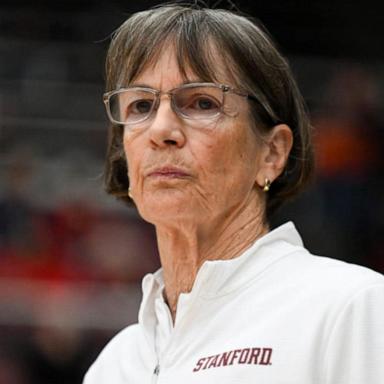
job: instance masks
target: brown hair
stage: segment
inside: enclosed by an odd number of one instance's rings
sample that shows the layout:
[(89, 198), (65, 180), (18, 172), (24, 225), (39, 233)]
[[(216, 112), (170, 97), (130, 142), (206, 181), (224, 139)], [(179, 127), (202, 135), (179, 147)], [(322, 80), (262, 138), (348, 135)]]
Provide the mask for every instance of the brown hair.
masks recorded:
[[(186, 69), (190, 68), (203, 81), (217, 81), (217, 52), (225, 64), (227, 73), (237, 82), (236, 86), (253, 96), (258, 101), (250, 101), (254, 125), (260, 133), (267, 132), (278, 123), (286, 123), (291, 129), (294, 137), (293, 146), (284, 171), (273, 183), (267, 196), (267, 216), (285, 201), (299, 192), (312, 176), (314, 165), (311, 138), (311, 128), (304, 102), (287, 62), (277, 49), (271, 38), (258, 21), (226, 10), (201, 8), (176, 5), (164, 5), (159, 7), (134, 14), (115, 32), (108, 52), (106, 64), (107, 82), (107, 91), (124, 87), (134, 80), (148, 64), (153, 63), (161, 53), (164, 46), (170, 43), (174, 44), (181, 73), (186, 77)], [(126, 161), (123, 148), (123, 126), (113, 125), (110, 129), (105, 173), (106, 191), (127, 202), (131, 202), (127, 192), (129, 185)]]

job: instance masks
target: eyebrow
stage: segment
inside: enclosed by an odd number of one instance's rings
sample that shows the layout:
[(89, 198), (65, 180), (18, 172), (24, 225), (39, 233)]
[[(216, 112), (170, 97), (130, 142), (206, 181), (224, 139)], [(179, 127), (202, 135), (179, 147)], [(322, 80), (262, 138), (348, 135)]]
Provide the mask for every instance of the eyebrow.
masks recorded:
[(136, 87), (147, 88), (151, 88), (152, 90), (152, 87), (147, 84), (141, 83), (130, 83), (132, 84), (128, 84), (127, 87)]

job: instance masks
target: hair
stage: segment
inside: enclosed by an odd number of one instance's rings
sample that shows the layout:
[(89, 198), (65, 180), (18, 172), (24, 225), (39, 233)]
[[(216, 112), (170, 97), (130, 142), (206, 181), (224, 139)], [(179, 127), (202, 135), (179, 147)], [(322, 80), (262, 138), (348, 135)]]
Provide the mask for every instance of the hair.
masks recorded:
[[(266, 210), (267, 217), (286, 200), (298, 194), (310, 180), (313, 173), (314, 165), (311, 135), (312, 130), (303, 98), (298, 88), (286, 59), (279, 53), (274, 42), (260, 22), (231, 11), (173, 4), (169, 4), (133, 14), (113, 35), (106, 59), (107, 91), (123, 87), (131, 83), (147, 66), (156, 61), (165, 47), (171, 43), (175, 48), (180, 72), (186, 78), (186, 71), (190, 68), (202, 81), (213, 82), (217, 81), (217, 54), (225, 66), (225, 73), (236, 81), (236, 86), (254, 97), (256, 101), (249, 101), (255, 129), (262, 134), (268, 133), (276, 124), (283, 123), (289, 126), (293, 134), (293, 145), (284, 171), (272, 184), (267, 195)], [(126, 202), (132, 202), (128, 195), (129, 181), (127, 174), (127, 165), (123, 147), (123, 125), (112, 125), (109, 135), (105, 173), (106, 191)]]

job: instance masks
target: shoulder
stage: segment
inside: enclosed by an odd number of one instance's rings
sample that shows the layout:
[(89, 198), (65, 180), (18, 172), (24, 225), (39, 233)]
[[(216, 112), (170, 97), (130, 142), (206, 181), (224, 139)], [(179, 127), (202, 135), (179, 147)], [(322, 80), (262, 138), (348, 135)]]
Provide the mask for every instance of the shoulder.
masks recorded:
[(300, 280), (300, 276), (310, 276), (311, 279), (322, 279), (326, 278), (330, 284), (350, 283), (356, 286), (374, 283), (382, 284), (384, 281), (384, 276), (366, 267), (360, 266), (332, 258), (312, 254), (304, 245), (300, 235), (296, 228), (292, 222), (288, 222), (273, 230), (266, 236), (264, 241), (268, 246), (268, 253), (276, 253), (283, 257), (278, 258), (278, 264), (292, 275)]
[(301, 251), (292, 253), (291, 262), (299, 266), (298, 273), (308, 273), (313, 278), (323, 279), (326, 278), (329, 283), (340, 283), (349, 285), (348, 283), (356, 286), (370, 284), (384, 284), (384, 276), (381, 274), (366, 267), (327, 257), (314, 255), (310, 253), (304, 248)]
[(125, 348), (130, 347), (137, 342), (139, 328), (139, 324), (134, 324), (125, 328), (116, 334), (108, 343), (104, 348), (100, 354), (99, 358), (103, 358), (106, 356), (124, 351)]
[[(113, 337), (104, 348), (89, 369), (84, 378), (84, 384), (91, 384), (113, 382), (113, 378), (110, 376), (112, 371), (117, 375), (124, 368), (124, 364), (122, 364), (122, 357), (125, 356), (135, 350), (140, 341), (139, 324), (134, 324), (125, 328)], [(115, 383), (119, 382), (119, 380), (115, 379)], [(107, 373), (109, 377), (104, 377)]]
[(261, 240), (265, 246), (264, 251), (269, 259), (271, 257), (276, 261), (270, 263), (272, 275), (275, 278), (281, 279), (281, 286), (299, 285), (310, 288), (322, 290), (332, 290), (347, 291), (351, 292), (356, 290), (363, 289), (372, 285), (384, 285), (384, 276), (368, 268), (356, 265), (328, 257), (313, 255), (304, 247), (303, 242), (299, 233), (291, 221), (273, 230)]
[(313, 255), (303, 248), (296, 250), (282, 259), (279, 266), (280, 273), (289, 274), (289, 278), (292, 284), (311, 292), (326, 295), (334, 300), (338, 298), (342, 300), (347, 300), (356, 294), (373, 289), (384, 290), (384, 276), (368, 268), (339, 260), (326, 257)]

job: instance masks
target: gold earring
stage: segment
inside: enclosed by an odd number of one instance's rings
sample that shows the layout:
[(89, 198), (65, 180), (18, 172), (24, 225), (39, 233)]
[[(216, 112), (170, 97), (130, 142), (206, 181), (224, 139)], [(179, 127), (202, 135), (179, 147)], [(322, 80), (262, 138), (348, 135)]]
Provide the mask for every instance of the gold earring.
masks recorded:
[(132, 191), (131, 193), (131, 188), (129, 188), (128, 191), (128, 195), (133, 201)]
[(268, 178), (265, 178), (265, 181), (263, 189), (264, 192), (268, 192), (270, 190), (271, 182)]

